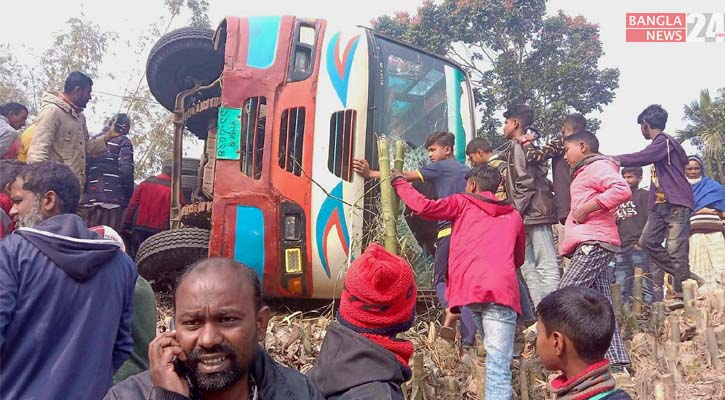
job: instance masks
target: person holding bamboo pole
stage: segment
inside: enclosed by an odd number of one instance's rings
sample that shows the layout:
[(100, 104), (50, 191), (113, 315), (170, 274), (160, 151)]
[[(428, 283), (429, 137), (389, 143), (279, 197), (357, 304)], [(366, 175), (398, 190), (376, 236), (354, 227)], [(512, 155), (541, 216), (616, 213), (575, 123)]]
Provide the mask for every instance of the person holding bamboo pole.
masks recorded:
[(452, 221), (452, 228), (448, 276), (447, 299), (452, 312), (465, 305), (471, 311), (476, 325), (483, 338), (486, 360), (485, 399), (512, 399), (511, 370), (517, 316), (521, 314), (520, 295), (516, 271), (525, 261), (526, 234), (522, 217), (509, 203), (496, 199), (494, 194), (501, 180), (501, 175), (496, 169), (487, 165), (476, 167), (468, 173), (465, 193), (460, 193), (436, 200), (427, 199), (399, 174), (394, 172), (392, 185), (404, 203), (414, 212), (423, 217)]
[[(431, 182), (439, 199), (458, 193), (464, 192), (466, 187), (466, 175), (470, 169), (456, 159), (453, 153), (455, 137), (451, 132), (433, 132), (428, 137), (425, 144), (431, 164), (417, 170), (405, 171), (398, 172), (409, 181)], [(433, 285), (440, 303), (446, 310), (445, 322), (440, 332), (440, 336), (447, 339), (455, 339), (455, 326), (459, 316), (450, 312), (445, 293), (451, 230), (451, 221), (441, 220), (438, 223), (438, 232), (436, 246)], [(469, 310), (464, 307), (461, 318), (461, 340), (464, 346), (473, 346), (475, 341), (475, 327), (473, 319)], [(363, 159), (355, 159), (352, 164), (356, 173), (367, 179), (380, 177), (380, 171), (370, 170), (369, 163)]]

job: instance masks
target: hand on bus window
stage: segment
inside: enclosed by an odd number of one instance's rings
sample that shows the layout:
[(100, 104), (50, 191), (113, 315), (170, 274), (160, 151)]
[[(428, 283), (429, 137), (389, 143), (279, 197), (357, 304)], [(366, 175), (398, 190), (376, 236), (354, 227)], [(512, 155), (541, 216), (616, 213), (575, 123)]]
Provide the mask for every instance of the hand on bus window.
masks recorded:
[(366, 179), (373, 177), (370, 170), (369, 163), (364, 159), (354, 159), (352, 164), (355, 172), (361, 176)]

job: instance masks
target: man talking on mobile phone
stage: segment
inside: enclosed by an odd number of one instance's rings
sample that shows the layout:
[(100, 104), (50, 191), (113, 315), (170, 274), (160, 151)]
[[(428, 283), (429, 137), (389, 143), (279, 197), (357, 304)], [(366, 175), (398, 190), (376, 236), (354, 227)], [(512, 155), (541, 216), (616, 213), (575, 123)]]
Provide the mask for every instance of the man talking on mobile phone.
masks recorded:
[(224, 258), (211, 258), (192, 264), (180, 278), (175, 291), (175, 329), (158, 335), (149, 345), (149, 370), (131, 377), (111, 388), (105, 399), (141, 400), (232, 399), (324, 399), (312, 382), (299, 372), (276, 363), (259, 344), (265, 337), (270, 315), (269, 308), (262, 305), (260, 282), (254, 270), (233, 260)]

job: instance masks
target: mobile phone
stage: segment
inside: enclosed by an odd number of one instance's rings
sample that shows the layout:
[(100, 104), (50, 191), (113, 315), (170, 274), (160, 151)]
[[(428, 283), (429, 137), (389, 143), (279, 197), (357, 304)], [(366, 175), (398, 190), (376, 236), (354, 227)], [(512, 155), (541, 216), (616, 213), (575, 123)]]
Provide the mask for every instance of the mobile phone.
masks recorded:
[(178, 375), (183, 378), (186, 379), (188, 375), (188, 370), (186, 364), (176, 356), (175, 356), (172, 361), (175, 370)]

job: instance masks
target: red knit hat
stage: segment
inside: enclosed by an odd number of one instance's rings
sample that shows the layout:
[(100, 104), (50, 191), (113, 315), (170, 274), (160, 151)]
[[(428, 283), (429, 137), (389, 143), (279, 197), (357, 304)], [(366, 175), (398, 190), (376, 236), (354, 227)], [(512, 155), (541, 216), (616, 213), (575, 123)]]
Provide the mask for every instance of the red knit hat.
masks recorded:
[(402, 258), (391, 253), (378, 244), (371, 244), (361, 255), (352, 262), (346, 274), (338, 316), (340, 323), (357, 332), (388, 336), (393, 336), (410, 328), (415, 317), (415, 309), (417, 290), (411, 266)]

